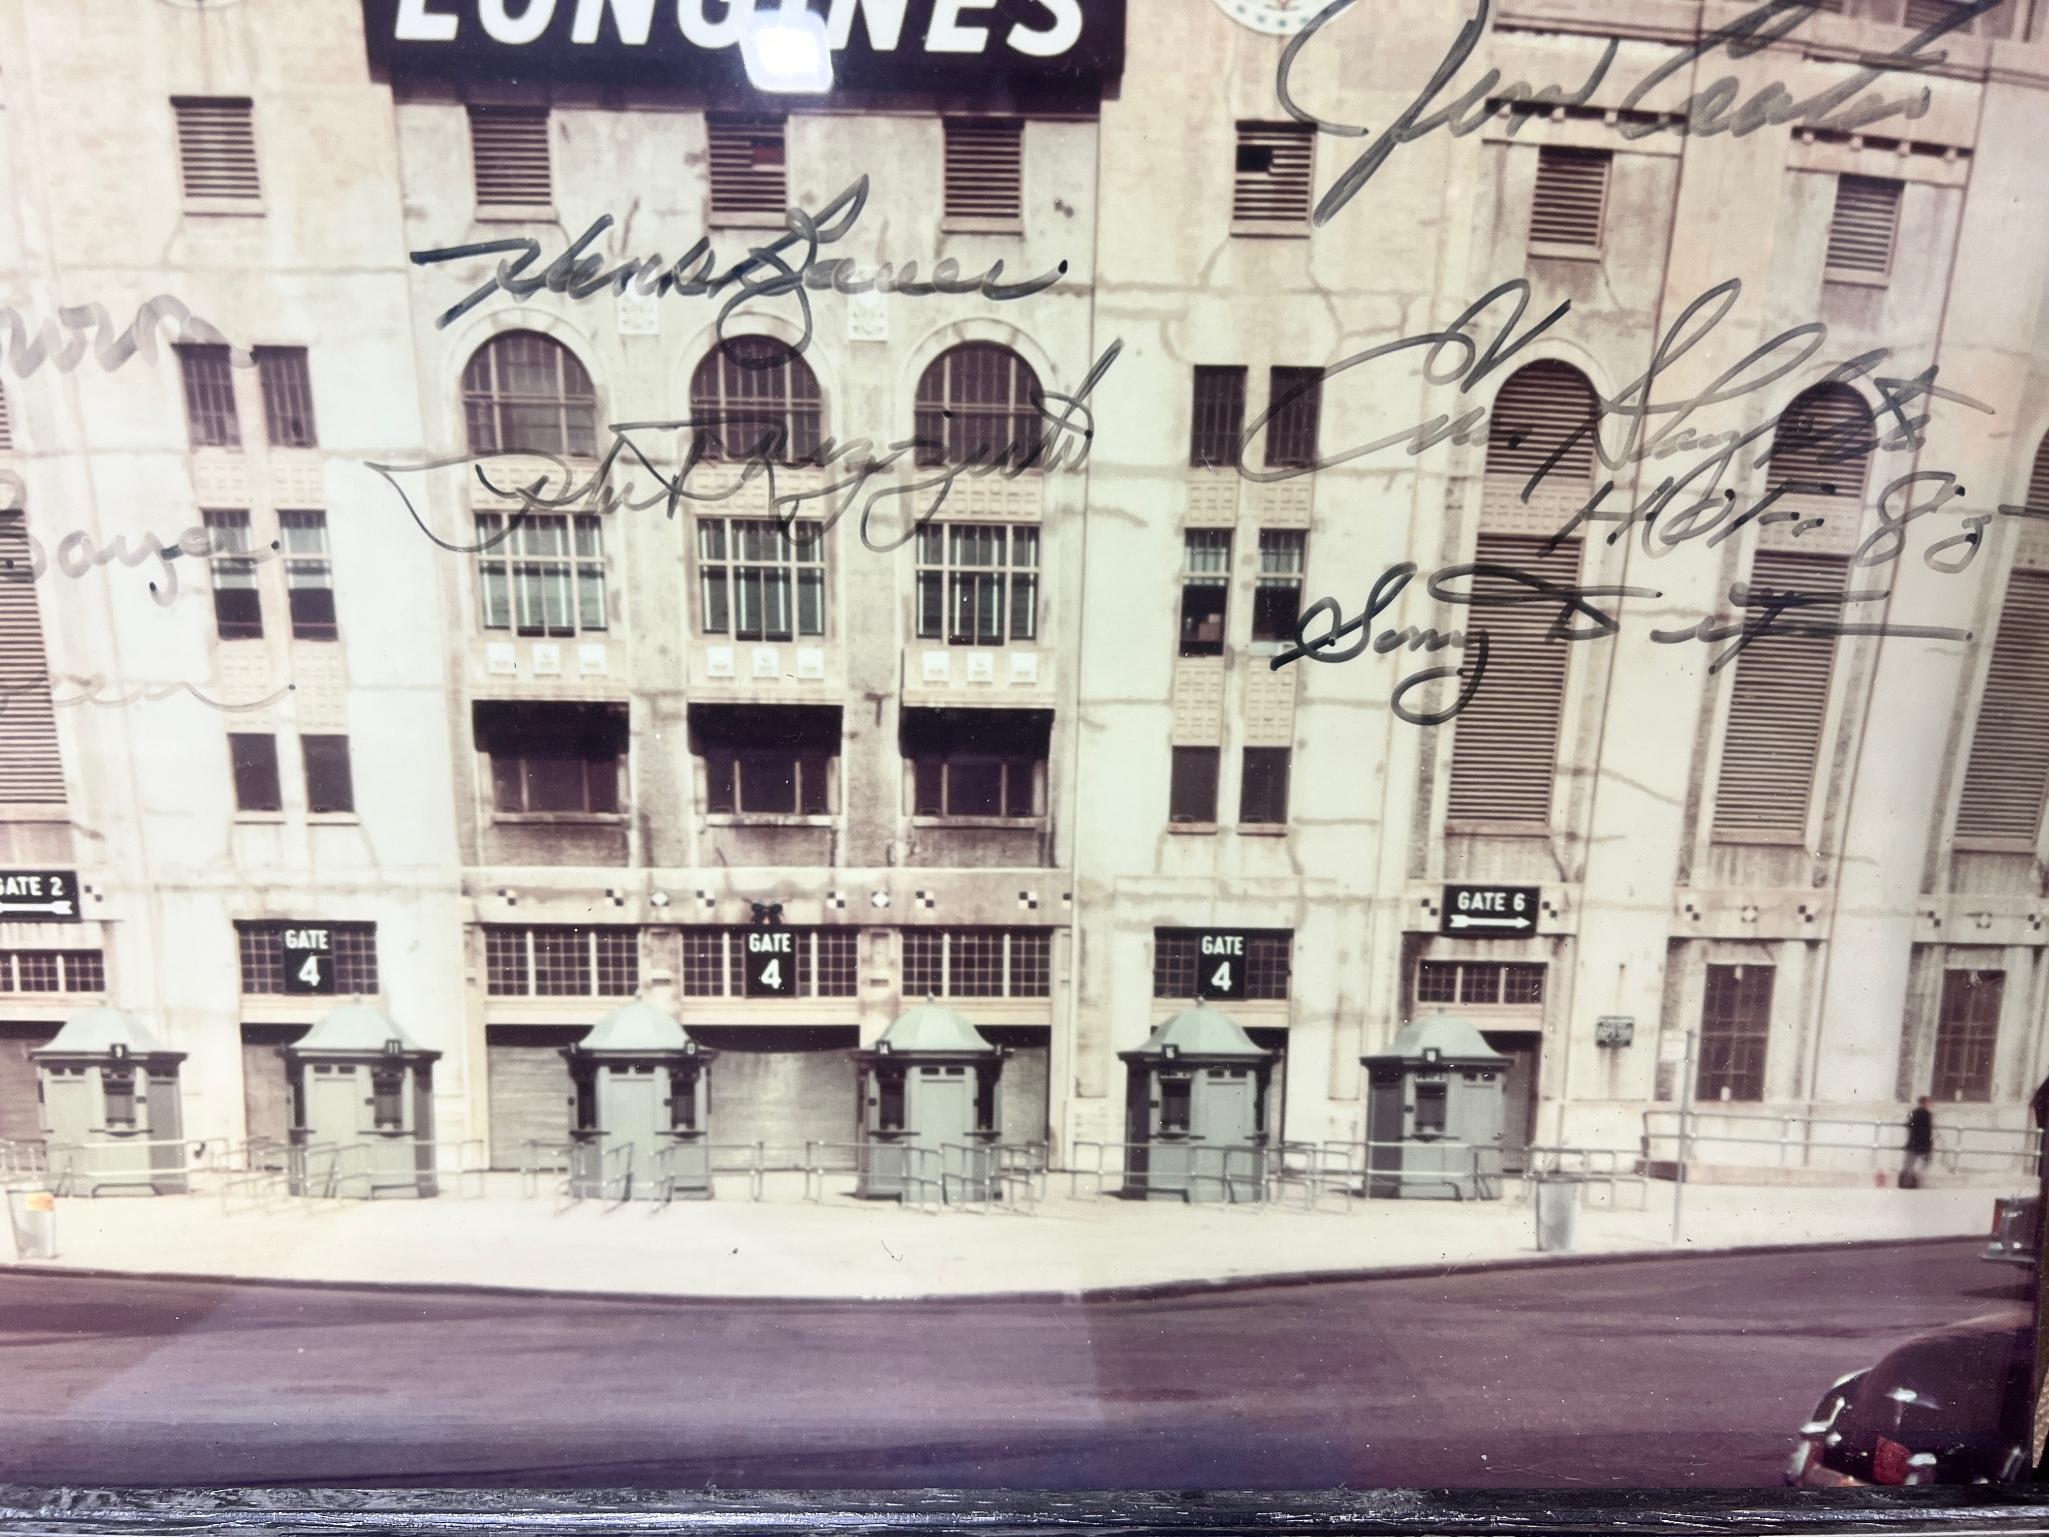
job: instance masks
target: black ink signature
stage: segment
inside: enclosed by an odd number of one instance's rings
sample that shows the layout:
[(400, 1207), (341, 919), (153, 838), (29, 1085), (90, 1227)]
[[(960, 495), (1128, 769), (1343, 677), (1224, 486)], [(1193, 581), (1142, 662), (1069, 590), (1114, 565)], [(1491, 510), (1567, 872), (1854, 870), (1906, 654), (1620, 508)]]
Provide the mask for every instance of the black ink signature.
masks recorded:
[[(1334, 136), (1372, 139), (1365, 151), (1326, 191), (1313, 212), (1314, 225), (1323, 226), (1344, 207), (1398, 148), (1443, 127), (1456, 135), (1471, 134), (1509, 106), (1528, 113), (1548, 107), (1586, 105), (1604, 80), (1619, 47), (1613, 38), (1580, 88), (1568, 94), (1561, 86), (1501, 85), (1500, 71), (1490, 68), (1449, 105), (1429, 110), (1475, 51), (1487, 29), (1492, 0), (1482, 0), (1421, 92), (1377, 137), (1368, 128), (1322, 118), (1298, 105), (1291, 87), (1291, 73), (1300, 55), (1330, 22), (1351, 8), (1355, 0), (1331, 0), (1282, 51), (1275, 88), (1281, 107), (1297, 121)], [(1742, 85), (1737, 76), (1723, 76), (1650, 122), (1624, 122), (1617, 130), (1627, 140), (1665, 131), (1704, 137), (1726, 132), (1737, 139), (1765, 128), (1792, 123), (1818, 130), (1850, 132), (1894, 116), (1916, 119), (1928, 112), (1932, 97), (1927, 87), (1912, 95), (1857, 103), (1855, 97), (1889, 73), (1918, 71), (1945, 61), (1947, 54), (1921, 52), (1928, 44), (2000, 4), (2003, 0), (1967, 0), (1888, 54), (1864, 55), (1852, 77), (1800, 101), (1774, 80), (1738, 106)], [(1770, 0), (1685, 47), (1629, 89), (1620, 111), (1639, 114), (1642, 99), (1683, 67), (1719, 48), (1739, 60), (1791, 35), (1820, 8), (1811, 0)]]
[[(799, 351), (808, 346), (812, 333), (811, 291), (830, 291), (849, 296), (874, 291), (918, 297), (975, 294), (997, 302), (1027, 298), (1054, 286), (1069, 270), (1065, 259), (1052, 271), (1021, 282), (1000, 282), (1004, 263), (999, 259), (979, 276), (963, 277), (952, 258), (937, 261), (928, 280), (919, 281), (915, 261), (898, 268), (888, 263), (863, 277), (849, 258), (818, 259), (819, 249), (845, 239), (865, 209), (870, 179), (863, 174), (814, 215), (799, 206), (786, 210), (785, 233), (721, 272), (708, 238), (701, 238), (671, 265), (659, 255), (628, 259), (606, 271), (606, 258), (586, 250), (614, 221), (610, 214), (602, 216), (545, 267), (529, 272), (542, 255), (539, 241), (527, 237), (411, 252), (411, 260), (419, 266), (516, 252), (517, 260), (501, 260), (494, 276), (437, 318), (438, 327), (446, 327), (497, 291), (521, 300), (543, 290), (581, 300), (606, 291), (656, 297), (708, 298), (727, 295), (716, 322), (722, 340), (728, 318), (747, 302), (791, 296), (801, 316)], [(773, 367), (778, 360), (739, 359), (741, 366)], [(793, 264), (786, 256), (799, 247), (803, 257)]]
[[(143, 533), (132, 547), (127, 536), (117, 534), (105, 547), (96, 546), (91, 535), (79, 529), (66, 533), (56, 545), (55, 567), (63, 576), (77, 580), (114, 561), (129, 569), (153, 559), (161, 564), (161, 580), (149, 583), (152, 599), (161, 607), (170, 607), (179, 592), (177, 557), (205, 559), (214, 553), (209, 529), (194, 525), (184, 531), (168, 546), (152, 533)], [(26, 559), (0, 558), (0, 583), (31, 585), (46, 577), (52, 563), (39, 538), (24, 531)], [(0, 488), (10, 479), (18, 489), (19, 481), (8, 472), (0, 472)], [(268, 557), (253, 552), (248, 558), (256, 563)]]

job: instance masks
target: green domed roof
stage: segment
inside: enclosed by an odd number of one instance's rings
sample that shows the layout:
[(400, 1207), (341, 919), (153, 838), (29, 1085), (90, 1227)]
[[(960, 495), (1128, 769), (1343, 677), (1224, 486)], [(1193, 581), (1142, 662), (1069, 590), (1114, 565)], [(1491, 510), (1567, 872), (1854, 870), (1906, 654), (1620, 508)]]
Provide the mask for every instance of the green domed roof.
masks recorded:
[(52, 1040), (31, 1054), (106, 1055), (114, 1045), (125, 1046), (131, 1055), (156, 1054), (165, 1050), (161, 1042), (130, 1013), (110, 1006), (99, 1006), (70, 1016)]
[(298, 1052), (311, 1051), (382, 1055), (388, 1041), (398, 1040), (404, 1052), (417, 1052), (422, 1049), (381, 1009), (361, 1001), (337, 1007), (319, 1020), (306, 1035), (287, 1049)]
[(576, 1045), (580, 1051), (658, 1053), (685, 1051), (688, 1036), (680, 1020), (645, 999), (636, 999), (606, 1015)]
[(1488, 1045), (1478, 1029), (1464, 1018), (1440, 1013), (1413, 1020), (1399, 1033), (1385, 1050), (1373, 1055), (1379, 1059), (1423, 1060), (1425, 1050), (1434, 1050), (1440, 1060), (1506, 1062), (1507, 1058)]
[(1155, 1027), (1140, 1052), (1151, 1055), (1160, 1054), (1166, 1046), (1173, 1045), (1184, 1056), (1239, 1056), (1256, 1057), (1266, 1055), (1234, 1020), (1207, 1005), (1197, 1004)]
[(930, 1001), (906, 1010), (884, 1033), (880, 1040), (887, 1042), (892, 1054), (916, 1052), (959, 1054), (993, 1054), (996, 1050), (964, 1015)]

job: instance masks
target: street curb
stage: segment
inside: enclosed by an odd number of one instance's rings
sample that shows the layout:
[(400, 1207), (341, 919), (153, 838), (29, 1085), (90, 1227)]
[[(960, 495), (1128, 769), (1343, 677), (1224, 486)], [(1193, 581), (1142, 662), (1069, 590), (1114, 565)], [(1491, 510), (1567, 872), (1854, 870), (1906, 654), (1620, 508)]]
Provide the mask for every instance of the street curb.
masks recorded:
[(1595, 1253), (1529, 1254), (1467, 1262), (1279, 1272), (1247, 1276), (1140, 1283), (1079, 1289), (874, 1296), (853, 1294), (823, 1295), (687, 1294), (660, 1292), (597, 1291), (460, 1282), (371, 1281), (132, 1270), (0, 1259), (0, 1277), (28, 1276), (390, 1294), (467, 1295), (635, 1305), (823, 1307), (856, 1302), (864, 1306), (909, 1305), (1009, 1305), (1058, 1302), (1083, 1305), (1167, 1300), (1234, 1293), (1558, 1267), (1615, 1265), (1680, 1259), (1738, 1257), (1853, 1249), (1889, 1249), (1969, 1242), (1981, 1235), (1965, 1233), (1893, 1239), (1859, 1239)]

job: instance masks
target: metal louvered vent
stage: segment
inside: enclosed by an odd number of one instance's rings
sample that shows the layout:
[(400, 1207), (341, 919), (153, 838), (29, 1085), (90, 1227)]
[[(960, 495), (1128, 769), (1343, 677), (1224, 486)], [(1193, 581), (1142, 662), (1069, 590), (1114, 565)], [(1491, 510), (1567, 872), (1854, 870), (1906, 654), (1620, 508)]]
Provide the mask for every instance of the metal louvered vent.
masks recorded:
[(1889, 273), (1896, 234), (1902, 183), (1893, 180), (1847, 175), (1838, 178), (1835, 204), (1829, 229), (1825, 262), (1829, 272), (1881, 277)]
[[(1830, 624), (1842, 618), (1842, 603), (1835, 601), (1783, 611), (1772, 627), (1748, 643), (1736, 659), (1714, 809), (1714, 832), (1739, 838), (1746, 833), (1804, 834), (1813, 785), (1818, 771), (1837, 643), (1834, 636), (1788, 633), (1800, 627)], [(1764, 592), (1840, 595), (1847, 587), (1848, 558), (1760, 549), (1755, 556), (1748, 588), (1754, 595)], [(1752, 602), (1745, 612), (1759, 614), (1762, 605)]]
[[(1489, 633), (1486, 672), (1471, 703), (1454, 720), (1448, 802), (1448, 819), (1548, 823), (1563, 707), (1573, 644), (1548, 635), (1559, 613), (1556, 604), (1514, 601), (1531, 595), (1528, 585), (1507, 578), (1482, 576), (1469, 584), (1474, 601), (1463, 625), (1469, 636), (1482, 627)], [(1477, 540), (1476, 563), (1511, 567), (1560, 586), (1577, 582), (1581, 556), (1580, 540), (1566, 540), (1547, 553), (1545, 538), (1482, 533)], [(1469, 667), (1476, 658), (1470, 643), (1462, 659)]]
[(1570, 445), (1547, 473), (1544, 484), (1557, 484), (1584, 493), (1594, 480), (1596, 464), (1595, 392), (1586, 377), (1568, 364), (1546, 360), (1524, 366), (1503, 385), (1490, 415), (1485, 464), (1486, 475), (1513, 477), (1518, 490), (1570, 440)]
[(553, 204), (549, 141), (549, 114), (546, 108), (472, 107), (469, 112), (477, 205), (541, 207)]
[(0, 450), (10, 450), (14, 447), (9, 400), (5, 389), (0, 389)]
[(762, 116), (714, 116), (707, 118), (710, 176), (710, 203), (712, 214), (784, 214), (787, 204), (785, 122), (781, 119)]
[[(1995, 635), (1982, 701), (1966, 767), (1956, 826), (1957, 837), (2014, 840), (2033, 847), (2040, 829), (2045, 793), (2049, 793), (2049, 695), (2040, 682), (2049, 672), (2049, 573), (2017, 570), (2010, 576)], [(2039, 455), (2035, 483), (2044, 479)]]
[(1612, 157), (1607, 151), (1551, 146), (1539, 148), (1530, 231), (1531, 247), (1562, 247), (1593, 251), (1601, 247), (1604, 210)]
[(262, 199), (253, 126), (253, 104), (248, 98), (174, 98), (172, 103), (175, 114), (183, 191), (187, 199), (222, 199), (256, 202)]
[(1788, 487), (1778, 505), (1854, 521), (1862, 500), (1876, 433), (1871, 413), (1859, 395), (1846, 385), (1822, 385), (1796, 398), (1781, 415), (1766, 465), (1766, 493)]
[(1307, 224), (1311, 213), (1313, 186), (1313, 128), (1297, 123), (1240, 122), (1237, 126), (1233, 212), (1234, 221)]
[(947, 218), (1016, 222), (1022, 218), (1022, 170), (1023, 124), (1016, 119), (949, 118), (944, 120), (944, 213)]
[(29, 547), (23, 512), (0, 512), (0, 700), (5, 702), (5, 728), (0, 730), (0, 804), (64, 804), (65, 790), (38, 608), (36, 585), (28, 580)]

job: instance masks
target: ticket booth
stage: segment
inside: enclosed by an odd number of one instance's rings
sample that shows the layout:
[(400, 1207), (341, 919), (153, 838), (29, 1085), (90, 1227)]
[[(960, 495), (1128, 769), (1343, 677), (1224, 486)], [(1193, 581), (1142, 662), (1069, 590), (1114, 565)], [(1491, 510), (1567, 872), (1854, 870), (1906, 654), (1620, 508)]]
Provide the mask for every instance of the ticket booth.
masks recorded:
[(1156, 1027), (1142, 1047), (1119, 1054), (1128, 1067), (1126, 1182), (1122, 1193), (1128, 1197), (1210, 1201), (1263, 1199), (1265, 1187), (1266, 1099), (1277, 1054), (1257, 1047), (1235, 1021), (1206, 1005), (1198, 1004)]
[(290, 1184), (294, 1195), (427, 1198), (437, 1193), (433, 1140), (432, 1065), (441, 1053), (419, 1047), (380, 1008), (359, 1001), (330, 1011), (295, 1043), (282, 1047), (292, 1105)]
[(106, 1193), (182, 1193), (187, 1189), (186, 1148), (182, 1141), (178, 1073), (185, 1054), (168, 1050), (132, 1015), (111, 1007), (98, 1007), (71, 1016), (47, 1044), (32, 1051), (41, 1099), (49, 1169), (67, 1193), (91, 1195)]
[(997, 1184), (993, 1162), (1001, 1135), (998, 1088), (1004, 1057), (964, 1016), (929, 1000), (899, 1016), (871, 1050), (855, 1054), (862, 1101), (861, 1138), (856, 1195), (874, 1198), (937, 1200), (948, 1194), (967, 1200), (988, 1200)]
[(1508, 1058), (1490, 1048), (1476, 1027), (1462, 1018), (1440, 1014), (1410, 1022), (1384, 1052), (1362, 1057), (1368, 1081), (1366, 1191), (1369, 1196), (1468, 1199), (1498, 1197), (1501, 1192)]
[(702, 1049), (675, 1017), (646, 1000), (636, 1000), (607, 1015), (582, 1039), (564, 1051), (574, 1088), (570, 1188), (577, 1197), (613, 1198), (710, 1197), (709, 1064), (716, 1054)]

